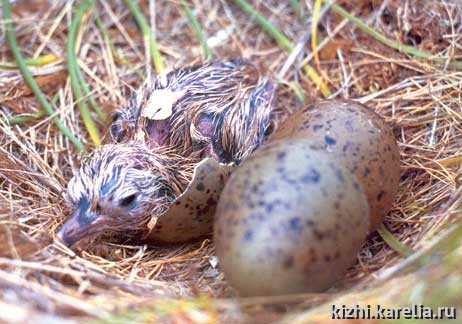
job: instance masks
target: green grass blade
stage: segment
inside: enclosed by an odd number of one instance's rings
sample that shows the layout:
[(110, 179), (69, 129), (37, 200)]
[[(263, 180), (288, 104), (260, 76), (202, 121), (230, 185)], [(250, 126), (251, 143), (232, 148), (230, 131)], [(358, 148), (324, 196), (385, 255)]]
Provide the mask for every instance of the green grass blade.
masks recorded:
[(83, 76), (82, 72), (80, 68), (77, 68), (77, 74), (79, 82), (82, 87), (84, 93), (84, 97), (87, 98), (94, 111), (95, 111), (101, 121), (105, 122), (106, 120), (106, 116), (92, 95), (88, 85)]
[(388, 231), (383, 224), (377, 229), (377, 231), (384, 241), (395, 251), (401, 256), (403, 257), (407, 257), (413, 254), (414, 250), (409, 247), (401, 242), (396, 238), (393, 235), (393, 234)]
[(202, 47), (204, 57), (206, 61), (211, 61), (212, 59), (212, 55), (209, 47), (208, 46), (206, 38), (202, 28), (199, 22), (191, 9), (188, 5), (185, 0), (180, 0), (180, 2), (187, 17), (195, 32), (196, 36), (198, 39)]
[[(234, 0), (237, 4), (259, 24), (268, 34), (274, 38), (283, 49), (290, 53), (294, 48), (294, 47), (290, 40), (282, 33), (270, 22), (261, 14), (257, 11), (245, 0)], [(330, 92), (329, 89), (323, 80), (313, 68), (307, 64), (303, 66), (303, 69), (314, 83), (318, 86), (320, 90), (324, 97), (330, 96)]]
[[(9, 125), (13, 125), (23, 123), (29, 122), (40, 118), (48, 114), (45, 110), (41, 110), (37, 112), (32, 114), (24, 114), (13, 116), (9, 118), (6, 119), (6, 121)], [(53, 106), (56, 102), (59, 97), (59, 92), (58, 92), (52, 97), (50, 105)]]
[[(3, 8), (3, 14), (5, 22), (7, 41), (25, 81), (36, 97), (42, 108), (51, 116), (55, 114), (51, 105), (47, 100), (45, 96), (38, 86), (29, 70), (25, 61), (19, 49), (16, 38), (16, 35), (13, 27), (11, 11), (9, 0), (2, 0)], [(56, 116), (52, 118), (56, 125), (60, 130), (71, 142), (79, 151), (86, 153), (85, 147), (79, 139), (74, 135), (70, 129), (66, 127), (62, 121)]]
[[(360, 19), (350, 13), (338, 5), (333, 3), (329, 0), (322, 0), (324, 3), (329, 4), (331, 9), (342, 16), (350, 21), (366, 33), (371, 36), (378, 41), (392, 48), (404, 53), (412, 55), (416, 57), (427, 59), (436, 62), (443, 64), (447, 62), (447, 59), (439, 57), (435, 57), (433, 54), (426, 52), (420, 50), (412, 46), (406, 45), (394, 40), (389, 39), (375, 30), (370, 27)], [(462, 61), (453, 61), (448, 64), (453, 67), (462, 67)]]
[(124, 0), (127, 6), (133, 15), (136, 21), (140, 28), (144, 38), (148, 41), (150, 52), (151, 57), (153, 61), (154, 67), (158, 74), (162, 73), (163, 69), (163, 64), (162, 57), (158, 48), (156, 40), (146, 19), (142, 13), (139, 7), (134, 0)]
[(300, 19), (304, 20), (306, 17), (303, 12), (302, 7), (299, 0), (289, 0), (289, 2), (291, 6), (294, 11), (298, 16)]
[(101, 140), (98, 129), (92, 118), (84, 97), (80, 82), (78, 69), (79, 69), (77, 61), (75, 46), (76, 40), (76, 35), (80, 25), (80, 23), (85, 13), (93, 4), (95, 0), (82, 0), (77, 5), (77, 10), (69, 28), (67, 44), (66, 43), (67, 60), (67, 64), (70, 77), (71, 86), (77, 105), (79, 108), (83, 122), (94, 144), (97, 146), (101, 145)]
[(32, 114), (23, 114), (11, 117), (6, 119), (6, 122), (10, 125), (12, 125), (24, 123), (28, 122), (33, 121), (47, 115), (47, 113), (43, 110), (42, 110)]
[(281, 32), (268, 20), (261, 14), (257, 11), (245, 0), (233, 0), (254, 20), (269, 34), (274, 38), (283, 49), (289, 52), (293, 49), (293, 45), (289, 39)]

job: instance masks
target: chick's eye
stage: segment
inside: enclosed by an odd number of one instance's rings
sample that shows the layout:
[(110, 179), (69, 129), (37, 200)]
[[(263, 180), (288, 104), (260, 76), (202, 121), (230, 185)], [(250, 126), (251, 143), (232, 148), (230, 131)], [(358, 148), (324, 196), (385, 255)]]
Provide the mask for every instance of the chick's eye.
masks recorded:
[(136, 194), (133, 194), (121, 199), (119, 204), (120, 206), (125, 208), (130, 207), (133, 205), (136, 200)]

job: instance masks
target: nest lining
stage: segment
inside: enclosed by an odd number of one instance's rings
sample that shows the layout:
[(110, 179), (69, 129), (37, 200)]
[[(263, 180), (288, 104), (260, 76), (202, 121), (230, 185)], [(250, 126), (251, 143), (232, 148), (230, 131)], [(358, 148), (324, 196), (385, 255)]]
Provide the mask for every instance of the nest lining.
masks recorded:
[[(327, 311), (323, 303), (330, 300), (395, 302), (400, 294), (412, 292), (412, 282), (424, 282), (425, 290), (438, 284), (445, 287), (449, 296), (454, 292), (451, 273), (460, 266), (461, 252), (456, 240), (460, 231), (460, 175), (462, 124), (460, 89), (462, 76), (459, 71), (416, 59), (397, 52), (373, 40), (356, 28), (344, 27), (336, 31), (343, 20), (331, 12), (321, 18), (319, 31), (328, 41), (320, 50), (322, 67), (337, 97), (354, 98), (371, 107), (393, 125), (400, 146), (402, 165), (401, 183), (394, 207), (386, 218), (385, 226), (398, 240), (424, 256), (435, 250), (439, 253), (428, 263), (399, 255), (377, 234), (371, 235), (359, 253), (357, 264), (351, 268), (337, 288), (323, 294), (269, 298), (235, 299), (235, 292), (227, 286), (222, 273), (215, 265), (212, 239), (174, 246), (148, 246), (140, 244), (97, 242), (86, 250), (75, 253), (52, 242), (56, 232), (69, 212), (62, 199), (62, 193), (72, 172), (80, 163), (77, 153), (47, 117), (33, 122), (10, 126), (3, 119), (14, 114), (36, 112), (39, 108), (17, 70), (0, 69), (0, 86), (2, 90), (0, 129), (0, 240), (2, 254), (0, 271), (1, 307), (15, 307), (18, 317), (9, 320), (41, 318), (78, 319), (88, 318), (117, 319), (133, 316), (149, 316), (156, 319), (185, 317), (200, 320), (246, 321), (254, 317), (263, 321), (323, 319)], [(96, 98), (108, 114), (123, 102), (127, 83), (136, 89), (139, 79), (133, 70), (144, 66), (142, 37), (122, 2), (105, 3), (98, 4), (104, 22), (120, 52), (132, 63), (132, 68), (117, 62), (106, 46), (93, 19), (89, 19), (82, 30), (79, 56), (85, 66), (83, 70)], [(451, 53), (452, 57), (460, 56), (460, 49), (455, 45), (460, 36), (462, 9), (456, 2), (427, 1), (423, 7), (410, 7), (403, 13), (404, 1), (363, 1), (361, 6), (350, 9), (346, 3), (338, 2), (388, 37), (423, 48), (436, 54)], [(212, 48), (216, 58), (241, 56), (250, 59), (270, 74), (276, 74), (286, 61), (287, 55), (236, 7), (226, 2), (193, 1), (206, 34), (213, 38), (229, 26), (233, 31), (227, 41)], [(71, 9), (63, 0), (49, 6), (39, 1), (34, 8), (20, 3), (14, 8), (18, 36), (22, 51), (30, 56), (41, 46), (47, 51), (63, 55), (68, 22), (63, 17), (45, 44), (38, 34), (45, 34), (61, 14), (69, 14)], [(158, 40), (167, 62), (173, 67), (197, 63), (200, 47), (175, 3), (158, 1), (156, 22)], [(66, 65), (58, 62), (33, 70), (39, 84), (50, 97), (59, 90), (59, 96), (55, 108), (69, 127), (82, 139), (88, 138), (73, 102), (68, 80), (62, 77)], [(303, 35), (304, 27), (290, 6), (276, 1), (253, 4), (293, 40)], [(292, 65), (281, 81), (299, 80), (309, 103), (321, 96), (307, 77)], [(282, 88), (280, 99), (286, 106), (300, 105), (289, 88)], [(443, 246), (453, 244), (455, 249), (444, 252)], [(11, 61), (10, 52), (3, 52), (3, 59)], [(121, 23), (115, 23), (113, 17), (119, 17)]]

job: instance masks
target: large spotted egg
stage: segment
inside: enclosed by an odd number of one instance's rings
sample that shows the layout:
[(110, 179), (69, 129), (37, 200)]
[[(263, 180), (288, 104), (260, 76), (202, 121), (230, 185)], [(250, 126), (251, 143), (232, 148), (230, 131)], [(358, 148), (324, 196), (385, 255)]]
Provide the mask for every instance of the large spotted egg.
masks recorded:
[(217, 254), (221, 266), (229, 283), (239, 291), (241, 295), (276, 295), (292, 293), (315, 292), (325, 290), (335, 281), (340, 278), (347, 268), (355, 262), (356, 254), (367, 235), (369, 222), (367, 201), (361, 187), (351, 172), (322, 150), (316, 148), (306, 140), (282, 140), (267, 144), (255, 152), (251, 158), (243, 162), (233, 173), (227, 183), (219, 201), (215, 217), (214, 236)]
[(354, 101), (346, 100), (330, 100), (313, 105), (292, 115), (283, 123), (272, 139), (295, 138), (310, 139), (327, 153), (331, 155), (336, 162), (345, 166), (355, 175), (365, 191), (370, 208), (370, 215), (371, 219), (370, 230), (375, 230), (382, 222), (385, 216), (391, 207), (399, 185), (400, 173), (399, 149), (391, 128), (382, 118), (371, 109)]

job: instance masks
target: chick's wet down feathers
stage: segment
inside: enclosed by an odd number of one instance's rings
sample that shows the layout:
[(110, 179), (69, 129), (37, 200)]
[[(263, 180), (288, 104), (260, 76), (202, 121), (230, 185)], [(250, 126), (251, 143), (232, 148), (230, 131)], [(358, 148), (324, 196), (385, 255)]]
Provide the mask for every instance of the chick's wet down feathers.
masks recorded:
[(275, 121), (273, 117), (274, 109), (272, 103), (276, 86), (270, 81), (261, 77), (257, 68), (246, 61), (238, 59), (220, 62), (215, 62), (175, 70), (165, 75), (158, 75), (146, 82), (134, 93), (125, 106), (115, 112), (110, 131), (113, 143), (98, 148), (82, 165), (68, 184), (66, 199), (74, 211), (59, 232), (58, 237), (66, 244), (70, 246), (82, 239), (109, 232), (143, 229), (152, 217), (165, 213), (171, 205), (185, 190), (192, 178), (195, 166), (206, 157), (211, 157), (222, 163), (237, 164), (254, 151), (266, 138)]

